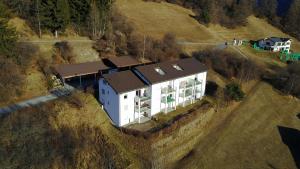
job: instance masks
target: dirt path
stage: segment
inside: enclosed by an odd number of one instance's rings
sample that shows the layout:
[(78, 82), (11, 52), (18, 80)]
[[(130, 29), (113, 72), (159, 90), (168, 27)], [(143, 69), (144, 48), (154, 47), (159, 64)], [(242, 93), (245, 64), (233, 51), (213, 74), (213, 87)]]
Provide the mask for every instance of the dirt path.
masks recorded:
[(66, 41), (72, 43), (91, 43), (95, 42), (93, 40), (83, 39), (61, 39), (45, 40), (42, 39), (38, 40), (21, 40), (17, 42), (26, 43), (32, 43), (37, 44), (35, 43), (42, 44), (53, 44), (59, 42)]
[(0, 108), (0, 115), (3, 115), (17, 111), (28, 107), (37, 106), (43, 103), (45, 103), (59, 98), (70, 94), (71, 93), (75, 90), (72, 86), (67, 85), (65, 88), (55, 90), (51, 92), (51, 94), (44, 96), (42, 96), (26, 100), (6, 107)]

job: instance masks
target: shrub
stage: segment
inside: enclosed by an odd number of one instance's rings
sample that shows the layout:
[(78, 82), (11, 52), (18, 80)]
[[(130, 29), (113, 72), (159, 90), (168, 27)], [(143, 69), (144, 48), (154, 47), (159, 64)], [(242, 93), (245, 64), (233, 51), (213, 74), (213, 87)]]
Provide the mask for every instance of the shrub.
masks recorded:
[(66, 61), (70, 63), (74, 63), (75, 61), (74, 52), (73, 54), (73, 49), (67, 41), (62, 41), (64, 42), (58, 42), (54, 44), (55, 50), (55, 54), (57, 57), (61, 57), (62, 58)]
[(261, 69), (255, 62), (250, 59), (246, 59), (234, 53), (220, 50), (212, 50), (208, 49), (206, 50), (193, 53), (193, 56), (210, 68), (212, 69), (224, 77), (228, 79), (237, 78), (241, 81), (242, 81), (246, 82), (251, 80), (258, 79), (261, 75)]
[(38, 46), (34, 45), (35, 44), (20, 42), (22, 43), (17, 43), (16, 46), (15, 54), (16, 56), (16, 61), (21, 67), (25, 69), (29, 66), (36, 55), (38, 54), (39, 50)]
[(7, 102), (14, 97), (19, 95), (22, 93), (23, 85), (25, 81), (25, 79), (21, 72), (21, 71), (18, 65), (14, 63), (11, 59), (4, 57), (0, 56), (0, 71), (1, 69), (0, 76), (0, 93), (1, 97), (0, 98), (0, 102)]
[(231, 83), (227, 85), (226, 84), (225, 93), (226, 99), (229, 101), (233, 100), (237, 101), (241, 101), (244, 98), (245, 94), (242, 90), (239, 84), (232, 82), (234, 83)]
[(285, 94), (290, 94), (300, 98), (300, 63), (291, 63), (293, 64), (289, 64), (286, 68), (277, 68), (277, 70), (275, 70), (275, 73), (269, 73), (265, 74), (263, 79), (268, 82), (276, 88)]
[(206, 95), (213, 96), (215, 96), (217, 92), (219, 86), (214, 82), (212, 81), (207, 81), (206, 86)]

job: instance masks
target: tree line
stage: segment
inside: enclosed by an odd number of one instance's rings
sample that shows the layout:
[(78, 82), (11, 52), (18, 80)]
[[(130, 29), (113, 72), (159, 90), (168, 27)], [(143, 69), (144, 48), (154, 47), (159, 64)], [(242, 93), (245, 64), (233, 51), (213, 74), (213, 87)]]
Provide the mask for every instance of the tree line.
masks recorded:
[(300, 31), (299, 27), (300, 19), (300, 0), (144, 0), (147, 1), (152, 1), (159, 2), (164, 1), (177, 4), (193, 10), (195, 14), (195, 18), (200, 22), (205, 24), (212, 23), (216, 23), (231, 28), (238, 26), (245, 25), (247, 22), (247, 16), (254, 15), (259, 17), (266, 18), (272, 24), (278, 27), (284, 31), (299, 39), (300, 39)]
[(56, 34), (59, 32), (64, 32), (68, 27), (72, 27), (76, 32), (83, 34), (87, 34), (95, 38), (103, 35), (108, 27), (110, 12), (112, 6), (113, 0), (4, 0), (4, 3), (17, 15), (27, 20), (30, 24), (39, 34), (41, 36), (42, 32), (49, 31), (52, 33)]

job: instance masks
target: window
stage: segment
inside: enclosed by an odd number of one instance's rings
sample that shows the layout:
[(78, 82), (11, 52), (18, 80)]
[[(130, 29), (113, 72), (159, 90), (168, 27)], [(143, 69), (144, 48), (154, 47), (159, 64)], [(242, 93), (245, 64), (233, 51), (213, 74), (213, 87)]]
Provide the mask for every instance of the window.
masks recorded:
[(102, 94), (105, 95), (105, 91), (106, 90), (102, 89)]
[(127, 95), (124, 95), (124, 99), (127, 99)]
[(105, 80), (103, 80), (103, 84), (106, 85), (107, 85), (107, 81)]
[(173, 64), (173, 68), (174, 68), (179, 71), (183, 71), (183, 70), (179, 65), (175, 64), (174, 66)]
[(161, 75), (165, 75), (165, 73), (160, 67), (156, 67), (158, 68), (155, 68), (155, 71)]
[(108, 96), (109, 94), (109, 89), (107, 92)]
[(125, 105), (124, 108), (125, 111), (129, 110), (128, 109), (128, 105)]
[(136, 96), (141, 96), (141, 90), (137, 90), (136, 92)]
[(108, 100), (107, 104), (109, 105), (110, 104)]

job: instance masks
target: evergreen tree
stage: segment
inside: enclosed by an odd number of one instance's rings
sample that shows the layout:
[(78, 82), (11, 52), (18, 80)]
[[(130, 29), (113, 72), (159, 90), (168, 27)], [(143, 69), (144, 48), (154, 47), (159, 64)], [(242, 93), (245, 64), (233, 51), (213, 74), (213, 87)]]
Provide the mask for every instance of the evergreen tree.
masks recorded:
[(55, 14), (56, 22), (56, 29), (61, 30), (65, 30), (65, 29), (70, 22), (70, 12), (68, 0), (57, 0), (56, 5), (56, 10)]
[(271, 20), (277, 16), (277, 8), (278, 4), (277, 0), (258, 0), (258, 11), (257, 11), (260, 16), (264, 16)]
[(0, 3), (0, 18), (7, 18), (9, 15), (8, 9), (7, 9), (6, 5), (1, 2)]
[(70, 12), (69, 7), (68, 0), (40, 0), (40, 18), (42, 25), (42, 27), (48, 29), (54, 33), (56, 31), (64, 31), (67, 26), (70, 22)]
[(300, 31), (299, 27), (300, 19), (300, 1), (296, 0), (294, 0), (287, 13), (285, 17), (283, 17), (282, 22), (282, 24), (285, 30), (286, 30), (299, 39), (300, 39)]
[(70, 2), (69, 0), (70, 10), (70, 18), (73, 23), (79, 26), (79, 25), (83, 26), (86, 22), (89, 14), (90, 6), (90, 0), (71, 0)]
[[(0, 51), (0, 53), (1, 55), (10, 56), (8, 57), (13, 56), (13, 52), (16, 44), (17, 39), (17, 35), (15, 29), (9, 27), (7, 23), (7, 19), (0, 15)], [(1, 11), (3, 9), (0, 9), (0, 13), (1, 14), (6, 13), (3, 11)]]

